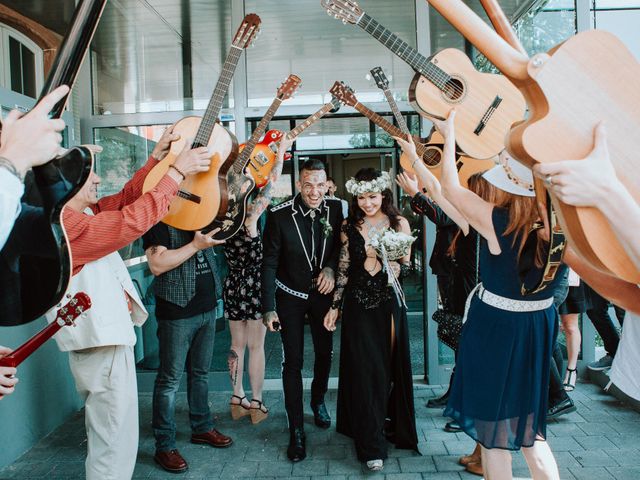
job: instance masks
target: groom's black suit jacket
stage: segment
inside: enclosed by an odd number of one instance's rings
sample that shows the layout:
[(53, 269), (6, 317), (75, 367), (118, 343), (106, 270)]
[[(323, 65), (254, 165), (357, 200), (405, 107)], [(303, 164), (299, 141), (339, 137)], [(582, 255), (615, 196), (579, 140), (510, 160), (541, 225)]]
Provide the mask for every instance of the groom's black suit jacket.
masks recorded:
[[(312, 263), (312, 241), (310, 212), (301, 199), (299, 194), (291, 199), (269, 209), (267, 220), (263, 236), (264, 254), (262, 269), (262, 312), (275, 311), (276, 279), (290, 289), (307, 295), (310, 291), (313, 279), (322, 268), (329, 267), (336, 273), (340, 248), (340, 231), (342, 220), (342, 208), (340, 200), (325, 198), (320, 208), (316, 210), (314, 228), (327, 233), (316, 233), (316, 250), (317, 266)], [(331, 228), (329, 233), (322, 224), (327, 223)], [(323, 223), (319, 218), (324, 218)]]

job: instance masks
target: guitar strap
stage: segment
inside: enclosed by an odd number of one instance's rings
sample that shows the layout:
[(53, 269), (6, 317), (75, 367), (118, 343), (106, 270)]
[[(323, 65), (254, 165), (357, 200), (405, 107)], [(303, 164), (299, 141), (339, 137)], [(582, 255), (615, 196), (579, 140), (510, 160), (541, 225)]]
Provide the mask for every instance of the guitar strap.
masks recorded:
[(541, 291), (547, 287), (554, 279), (557, 272), (562, 262), (566, 241), (565, 235), (558, 221), (557, 215), (550, 200), (548, 193), (544, 193), (547, 207), (547, 217), (549, 225), (549, 243), (545, 247), (545, 261), (544, 268), (540, 276), (531, 278), (531, 273), (535, 271), (535, 258), (539, 239), (537, 231), (545, 226), (540, 222), (536, 222), (530, 232), (523, 248), (520, 258), (519, 269), (519, 273), (521, 284), (521, 295), (530, 295)]

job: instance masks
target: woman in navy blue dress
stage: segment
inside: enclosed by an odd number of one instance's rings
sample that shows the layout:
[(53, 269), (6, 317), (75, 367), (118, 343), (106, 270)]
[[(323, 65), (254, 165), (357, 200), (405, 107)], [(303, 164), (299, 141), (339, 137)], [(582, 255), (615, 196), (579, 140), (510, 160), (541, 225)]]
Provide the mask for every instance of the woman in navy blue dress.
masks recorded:
[[(442, 195), (464, 218), (459, 224), (463, 232), (471, 226), (481, 235), (479, 266), (483, 282), (467, 301), (467, 320), (462, 331), (451, 395), (444, 415), (456, 420), (464, 431), (481, 445), (482, 463), (486, 477), (492, 479), (512, 479), (510, 451), (522, 450), (534, 479), (559, 479), (557, 465), (546, 441), (546, 418), (551, 354), (558, 323), (557, 311), (552, 305), (555, 282), (540, 292), (525, 297), (521, 294), (518, 267), (520, 254), (524, 241), (538, 219), (531, 174), (527, 168), (507, 156), (501, 158), (501, 163), (482, 176), (501, 190), (492, 202), (486, 201), (460, 185), (455, 164), (454, 110), (445, 123), (434, 120), (445, 139), (442, 164)], [(398, 139), (405, 152), (413, 154), (414, 146), (409, 142)], [(422, 180), (426, 169), (419, 161), (415, 171)], [(528, 273), (538, 276), (542, 267), (542, 261)], [(441, 185), (434, 179), (427, 187), (438, 191)], [(537, 258), (541, 258), (545, 242), (539, 241)]]

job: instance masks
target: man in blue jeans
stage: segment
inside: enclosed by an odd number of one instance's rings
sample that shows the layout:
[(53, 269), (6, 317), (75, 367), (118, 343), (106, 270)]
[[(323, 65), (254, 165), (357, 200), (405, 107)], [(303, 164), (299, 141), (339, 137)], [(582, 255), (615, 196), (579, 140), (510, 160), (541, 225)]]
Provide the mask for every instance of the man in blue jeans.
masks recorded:
[(217, 299), (221, 296), (221, 283), (215, 267), (213, 247), (222, 243), (211, 238), (218, 230), (205, 234), (184, 231), (159, 223), (142, 236), (150, 270), (156, 277), (154, 284), (158, 330), (160, 365), (154, 386), (152, 423), (156, 444), (155, 461), (165, 470), (176, 473), (188, 470), (188, 464), (176, 448), (175, 401), (182, 374), (187, 364), (189, 414), (192, 433), (191, 442), (205, 444), (218, 448), (228, 447), (233, 443), (232, 439), (218, 432), (214, 427), (208, 401), (208, 379), (214, 344)]

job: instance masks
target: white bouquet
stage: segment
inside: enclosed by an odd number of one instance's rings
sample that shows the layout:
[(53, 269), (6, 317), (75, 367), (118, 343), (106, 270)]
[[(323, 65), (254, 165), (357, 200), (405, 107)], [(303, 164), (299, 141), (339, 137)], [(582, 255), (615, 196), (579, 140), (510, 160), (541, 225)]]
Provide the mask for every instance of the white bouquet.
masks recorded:
[(369, 243), (376, 251), (381, 258), (384, 258), (385, 254), (389, 261), (398, 260), (409, 254), (412, 243), (417, 239), (417, 238), (402, 232), (398, 232), (390, 228), (387, 228), (371, 236)]

